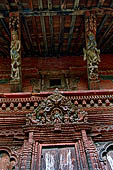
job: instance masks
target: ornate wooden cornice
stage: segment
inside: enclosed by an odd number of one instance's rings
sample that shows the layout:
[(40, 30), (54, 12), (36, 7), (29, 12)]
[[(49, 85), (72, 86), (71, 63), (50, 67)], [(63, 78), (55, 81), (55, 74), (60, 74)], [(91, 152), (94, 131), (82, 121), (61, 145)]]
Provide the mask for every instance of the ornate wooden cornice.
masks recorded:
[[(42, 92), (38, 93), (1, 93), (0, 96), (0, 105), (1, 107), (0, 112), (7, 111), (8, 109), (8, 112), (13, 111), (22, 111), (33, 110), (38, 106), (41, 101), (45, 99), (50, 95), (53, 93), (51, 92)], [(79, 108), (80, 107), (89, 108), (106, 106), (111, 107), (113, 106), (113, 99), (112, 101), (113, 95), (113, 90), (87, 90), (85, 91), (61, 91), (61, 94), (65, 96), (68, 99), (72, 100), (75, 106)]]

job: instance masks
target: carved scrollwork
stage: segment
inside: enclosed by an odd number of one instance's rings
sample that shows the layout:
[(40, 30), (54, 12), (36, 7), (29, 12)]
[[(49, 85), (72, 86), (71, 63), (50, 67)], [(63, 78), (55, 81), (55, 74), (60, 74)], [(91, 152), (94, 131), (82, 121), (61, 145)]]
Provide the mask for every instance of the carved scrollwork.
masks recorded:
[(55, 124), (68, 123), (81, 122), (85, 122), (84, 119), (85, 121), (86, 112), (84, 113), (80, 112), (80, 110), (79, 109), (79, 114), (74, 104), (68, 99), (64, 96), (59, 93), (58, 89), (56, 89), (54, 93), (52, 95), (48, 96), (46, 100), (42, 101), (40, 105), (34, 110), (34, 112), (29, 114), (28, 117), (28, 118), (31, 123), (40, 124)]

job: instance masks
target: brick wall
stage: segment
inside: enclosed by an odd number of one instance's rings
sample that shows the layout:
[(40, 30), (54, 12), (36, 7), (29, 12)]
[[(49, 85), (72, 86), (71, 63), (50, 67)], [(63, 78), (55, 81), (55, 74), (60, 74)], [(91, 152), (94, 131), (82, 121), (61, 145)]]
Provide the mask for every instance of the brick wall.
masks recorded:
[[(54, 71), (58, 70), (60, 71), (64, 70), (69, 70), (71, 74), (72, 73), (75, 74), (75, 77), (79, 77), (80, 78), (80, 82), (79, 80), (77, 88), (79, 90), (87, 90), (88, 88), (87, 77), (87, 73), (86, 62), (83, 61), (83, 56), (75, 57), (77, 56), (72, 57), (66, 56), (68, 57), (58, 57), (60, 58), (53, 57), (49, 58), (49, 57), (42, 58), (34, 57), (22, 58), (22, 73), (23, 91), (25, 92), (30, 91), (31, 93), (32, 89), (32, 86), (30, 82), (31, 79), (34, 78), (38, 78), (39, 74), (38, 76), (39, 71), (50, 71), (54, 70)], [(10, 73), (11, 67), (10, 58), (2, 58), (1, 56), (0, 61), (0, 80), (8, 80), (5, 82), (0, 81), (0, 92), (10, 92)], [(113, 75), (113, 55), (102, 55), (101, 58), (101, 62), (99, 65), (99, 74), (102, 75)], [(100, 79), (100, 89), (111, 89), (113, 86), (113, 84), (111, 80), (104, 80)]]

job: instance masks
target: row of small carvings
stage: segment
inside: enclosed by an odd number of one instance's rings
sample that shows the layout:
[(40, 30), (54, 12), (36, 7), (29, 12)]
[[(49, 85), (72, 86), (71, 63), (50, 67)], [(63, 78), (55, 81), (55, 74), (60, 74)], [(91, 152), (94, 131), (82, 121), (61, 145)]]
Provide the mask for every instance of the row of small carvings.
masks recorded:
[[(34, 96), (28, 97), (24, 98), (26, 97), (21, 98), (23, 97), (17, 97), (19, 96), (12, 98), (13, 97), (9, 98), (0, 98), (0, 103), (17, 103), (21, 102), (19, 103), (35, 102), (35, 101), (38, 102), (46, 99), (49, 95), (45, 96), (47, 97), (43, 96), (42, 97), (40, 96)], [(77, 100), (79, 104), (80, 103), (81, 103), (82, 100), (86, 100), (88, 102), (91, 100), (98, 101), (99, 99), (103, 101), (103, 100), (110, 99), (108, 100), (113, 101), (113, 96), (112, 94), (110, 95), (83, 95), (79, 96), (75, 95), (70, 96), (72, 95), (65, 96), (64, 94), (65, 97), (71, 100)]]
[[(24, 109), (32, 109), (30, 108), (35, 109), (37, 106), (38, 108), (39, 102), (29, 103), (31, 102), (24, 103), (20, 103), (20, 102), (18, 103), (1, 103), (1, 108), (2, 110), (6, 110), (8, 107), (10, 110), (14, 110), (15, 108), (19, 110)], [(81, 104), (80, 102), (79, 104), (77, 100), (73, 101), (74, 105), (77, 107), (90, 107), (105, 106), (113, 106), (113, 102), (112, 104), (109, 99), (107, 99), (104, 101), (103, 101), (99, 99), (99, 100), (95, 102), (94, 100), (90, 100), (90, 101), (88, 104), (86, 100), (82, 100)]]

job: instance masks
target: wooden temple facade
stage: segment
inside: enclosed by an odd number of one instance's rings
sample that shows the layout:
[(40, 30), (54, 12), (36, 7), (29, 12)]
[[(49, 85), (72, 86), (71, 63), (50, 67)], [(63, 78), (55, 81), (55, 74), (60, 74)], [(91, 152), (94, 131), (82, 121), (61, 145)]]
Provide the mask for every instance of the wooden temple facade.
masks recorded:
[(0, 170), (113, 170), (113, 49), (113, 0), (0, 0)]

